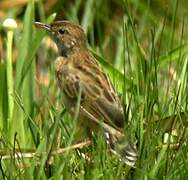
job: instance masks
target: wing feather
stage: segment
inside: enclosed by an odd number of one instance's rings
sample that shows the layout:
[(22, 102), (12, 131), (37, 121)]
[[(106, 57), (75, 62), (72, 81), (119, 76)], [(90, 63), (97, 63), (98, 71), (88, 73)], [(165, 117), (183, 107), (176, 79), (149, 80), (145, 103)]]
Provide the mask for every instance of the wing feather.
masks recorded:
[(83, 61), (76, 62), (77, 59), (72, 59), (71, 66), (65, 68), (69, 68), (69, 73), (63, 74), (64, 78), (63, 85), (64, 92), (72, 99), (76, 100), (80, 89), (81, 89), (81, 103), (82, 107), (96, 118), (100, 120), (102, 119), (105, 123), (107, 123), (114, 127), (119, 128), (123, 128), (124, 124), (124, 115), (122, 106), (118, 97), (110, 80), (109, 79), (92, 57), (91, 55), (86, 56), (82, 55)]

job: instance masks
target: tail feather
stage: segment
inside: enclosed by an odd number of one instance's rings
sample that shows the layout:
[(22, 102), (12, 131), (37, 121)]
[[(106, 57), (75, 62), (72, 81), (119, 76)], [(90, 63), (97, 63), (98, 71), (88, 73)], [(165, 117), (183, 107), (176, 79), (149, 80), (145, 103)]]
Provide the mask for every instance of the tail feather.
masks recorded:
[(134, 166), (137, 160), (137, 153), (136, 146), (130, 143), (129, 143), (121, 150), (120, 151), (121, 155), (120, 153), (122, 159), (126, 164), (130, 166)]
[(138, 155), (137, 154), (136, 146), (132, 144), (125, 139), (123, 139), (120, 141), (114, 141), (112, 137), (109, 133), (106, 132), (105, 135), (107, 144), (109, 145), (112, 152), (117, 155), (121, 157), (119, 158), (128, 165), (132, 167), (134, 167), (135, 164), (137, 160)]

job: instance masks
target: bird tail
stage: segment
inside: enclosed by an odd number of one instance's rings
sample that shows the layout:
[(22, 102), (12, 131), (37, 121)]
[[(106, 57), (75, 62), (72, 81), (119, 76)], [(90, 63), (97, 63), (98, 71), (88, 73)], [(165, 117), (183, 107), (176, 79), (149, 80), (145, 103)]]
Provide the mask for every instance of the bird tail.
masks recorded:
[(118, 144), (117, 146), (122, 146), (121, 148), (117, 148), (117, 150), (116, 151), (120, 153), (121, 158), (127, 165), (135, 167), (134, 166), (137, 160), (137, 153), (136, 146), (128, 142), (127, 144), (123, 146)]
[(132, 167), (134, 167), (135, 164), (137, 160), (138, 154), (137, 156), (137, 151), (136, 146), (131, 143), (124, 137), (120, 140), (118, 140), (114, 141), (112, 136), (109, 133), (105, 133), (106, 140), (108, 145), (109, 145), (110, 149), (112, 152), (120, 157), (120, 161), (121, 160), (126, 164)]

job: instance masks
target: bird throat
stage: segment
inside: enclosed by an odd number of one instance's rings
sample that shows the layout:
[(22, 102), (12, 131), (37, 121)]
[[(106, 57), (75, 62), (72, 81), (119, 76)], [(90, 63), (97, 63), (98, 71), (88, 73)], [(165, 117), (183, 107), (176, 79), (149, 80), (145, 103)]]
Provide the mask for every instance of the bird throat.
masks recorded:
[(58, 47), (58, 52), (60, 57), (61, 56), (68, 58), (72, 55), (79, 52), (79, 51), (84, 48), (82, 48), (79, 46), (66, 46), (65, 44), (61, 43), (56, 43)]
[(67, 58), (72, 52), (73, 48), (74, 47), (68, 46), (66, 46), (61, 40), (50, 34), (51, 39), (54, 40), (55, 44), (56, 43), (58, 50), (59, 57), (60, 56), (62, 56)]
[(67, 57), (71, 54), (72, 48), (71, 47), (67, 47), (63, 44), (59, 44), (61, 45), (58, 45), (58, 49), (59, 53), (60, 56)]

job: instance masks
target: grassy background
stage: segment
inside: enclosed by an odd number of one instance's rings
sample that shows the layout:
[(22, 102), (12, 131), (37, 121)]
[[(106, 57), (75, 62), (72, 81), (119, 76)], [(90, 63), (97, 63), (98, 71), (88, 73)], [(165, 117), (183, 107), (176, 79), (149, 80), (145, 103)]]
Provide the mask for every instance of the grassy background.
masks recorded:
[[(139, 1), (133, 0), (86, 0), (66, 1), (50, 0), (33, 2), (2, 0), (0, 4), (0, 22), (3, 22), (6, 18), (11, 17), (17, 21), (18, 27), (14, 32), (13, 46), (9, 34), (1, 25), (0, 38), (0, 155), (0, 176), (5, 179), (117, 179), (187, 179), (188, 169), (187, 153), (188, 149), (187, 141), (188, 101), (188, 64), (187, 53), (188, 49), (187, 34), (187, 0), (148, 1), (144, 0)], [(81, 24), (87, 35), (89, 43), (89, 47), (111, 78), (122, 99), (129, 122), (129, 133), (133, 139), (137, 141), (139, 156), (135, 169), (128, 167), (112, 155), (108, 151), (101, 134), (94, 135), (94, 144), (80, 149), (67, 151), (62, 154), (50, 155), (52, 150), (70, 146), (76, 142), (75, 131), (77, 121), (73, 122), (71, 117), (64, 111), (61, 99), (61, 94), (56, 84), (54, 70), (54, 61), (56, 56), (54, 44), (45, 36), (44, 32), (36, 31), (33, 25), (33, 21), (51, 22), (55, 20), (66, 19)], [(15, 158), (19, 151), (27, 153)], [(25, 154), (32, 156), (27, 158)]]

